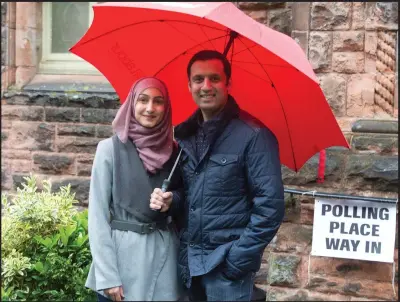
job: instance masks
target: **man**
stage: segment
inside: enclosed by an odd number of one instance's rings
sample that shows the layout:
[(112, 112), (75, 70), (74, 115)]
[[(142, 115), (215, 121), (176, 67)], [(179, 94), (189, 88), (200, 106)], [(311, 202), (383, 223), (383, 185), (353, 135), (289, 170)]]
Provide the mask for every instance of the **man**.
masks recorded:
[[(167, 211), (171, 205), (170, 211), (185, 216), (180, 232), (179, 273), (184, 283), (189, 290), (189, 299), (195, 301), (213, 300), (226, 301), (251, 300), (255, 272), (259, 270), (264, 249), (273, 238), (278, 230), (284, 215), (284, 195), (277, 139), (272, 132), (253, 117), (239, 108), (234, 98), (228, 93), (231, 83), (231, 67), (227, 59), (218, 51), (204, 50), (195, 54), (190, 61), (187, 68), (190, 92), (199, 109), (189, 118), (175, 128), (175, 137), (179, 145), (183, 149), (180, 165), (183, 181), (183, 190), (163, 193), (159, 189), (155, 189), (150, 199), (150, 208)], [(260, 100), (244, 100), (250, 102), (256, 102)]]

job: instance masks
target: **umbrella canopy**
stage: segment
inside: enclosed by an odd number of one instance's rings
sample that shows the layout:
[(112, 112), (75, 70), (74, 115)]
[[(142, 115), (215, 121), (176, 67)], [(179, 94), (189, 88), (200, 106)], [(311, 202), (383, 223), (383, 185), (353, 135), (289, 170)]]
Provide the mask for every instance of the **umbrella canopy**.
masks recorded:
[(173, 121), (175, 125), (186, 119), (197, 107), (190, 95), (186, 70), (188, 62), (195, 53), (204, 49), (217, 50), (226, 55), (232, 66), (232, 86), (230, 92), (241, 108), (257, 118), (273, 131), (279, 142), (281, 163), (296, 171), (312, 156), (322, 150), (331, 146), (340, 146), (349, 147), (325, 98), (310, 64), (301, 48), (292, 38), (269, 28), (255, 21), (229, 2), (111, 2), (94, 5), (94, 20), (87, 33), (69, 50), (93, 65), (110, 81), (123, 103), (133, 82), (144, 76), (156, 76), (165, 82), (169, 90), (173, 111)]

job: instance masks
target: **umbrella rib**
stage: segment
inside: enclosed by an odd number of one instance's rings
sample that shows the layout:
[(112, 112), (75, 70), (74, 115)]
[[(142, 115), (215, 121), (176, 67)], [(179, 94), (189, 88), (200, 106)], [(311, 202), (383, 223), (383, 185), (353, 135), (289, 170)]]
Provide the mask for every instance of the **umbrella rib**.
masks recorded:
[(191, 40), (197, 43), (199, 42), (193, 39), (193, 38), (179, 30), (174, 26), (167, 21), (164, 21), (162, 22), (167, 24), (178, 32), (186, 37), (187, 37)]
[(257, 78), (263, 81), (264, 81), (269, 84), (272, 84), (272, 82), (271, 82), (266, 79), (264, 79), (257, 75), (237, 65), (235, 65), (235, 67), (240, 69)]
[[(190, 24), (199, 25), (198, 23), (194, 22), (185, 21), (177, 20), (167, 20), (159, 19), (157, 20), (148, 20), (136, 23), (130, 24), (114, 29), (111, 30), (98, 36), (97, 36), (79, 44), (78, 46), (81, 46), (90, 42), (94, 40), (109, 34), (116, 31), (132, 26), (146, 23), (155, 22), (163, 22), (167, 21), (171, 22), (178, 22)], [(207, 25), (202, 25), (202, 26), (217, 30), (224, 31), (226, 30), (217, 28)], [(74, 46), (70, 48), (72, 49), (75, 48), (75, 44)]]
[[(293, 159), (296, 172), (297, 170), (297, 166), (296, 159), (294, 155), (294, 153), (293, 144), (289, 127), (288, 122), (285, 111), (283, 107), (283, 104), (281, 100), (277, 90), (271, 79), (271, 78), (268, 73), (264, 67), (259, 61), (258, 59), (250, 49), (247, 50), (252, 54), (255, 59), (260, 65), (270, 80), (271, 82), (272, 87), (274, 90), (278, 98), (280, 103), (287, 127), (290, 142), (291, 150), (292, 148)], [(246, 47), (247, 47), (245, 43), (238, 37), (239, 41)]]
[(238, 63), (255, 64), (259, 64), (263, 66), (272, 66), (276, 67), (289, 68), (296, 69), (295, 67), (288, 65), (290, 66), (280, 65), (273, 64), (261, 63), (261, 64), (257, 62), (251, 62), (241, 61), (233, 60), (233, 62)]
[(216, 51), (216, 47), (215, 46), (210, 39), (206, 33), (203, 28), (199, 23), (198, 25), (200, 28), (202, 32), (203, 32), (207, 39), (213, 47)]
[(216, 40), (225, 37), (225, 35), (221, 36), (220, 36), (207, 41), (205, 41), (196, 45), (195, 45), (188, 49), (183, 51), (176, 56), (166, 64), (158, 71), (153, 75), (156, 76), (162, 71), (170, 64), (178, 58), (183, 54), (184, 54), (197, 47), (207, 42), (211, 42), (212, 40)]

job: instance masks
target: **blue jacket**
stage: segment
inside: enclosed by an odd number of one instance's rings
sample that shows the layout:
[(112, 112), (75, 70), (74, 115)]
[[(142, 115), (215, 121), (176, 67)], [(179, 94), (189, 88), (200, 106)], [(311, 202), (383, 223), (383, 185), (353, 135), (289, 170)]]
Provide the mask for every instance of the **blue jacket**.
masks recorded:
[(237, 279), (250, 272), (255, 272), (259, 270), (264, 249), (276, 234), (284, 216), (284, 191), (281, 174), (281, 167), (277, 140), (272, 132), (252, 116), (240, 109), (234, 99), (230, 95), (220, 119), (211, 122), (207, 131), (208, 148), (204, 156), (198, 161), (195, 155), (195, 136), (198, 126), (198, 118), (201, 113), (198, 109), (190, 118), (175, 128), (175, 137), (179, 145), (183, 150), (179, 165), (184, 189), (174, 192), (171, 210), (183, 217), (180, 228), (179, 272), (184, 283), (190, 287), (190, 277), (206, 274), (222, 262), (224, 274), (229, 278)]

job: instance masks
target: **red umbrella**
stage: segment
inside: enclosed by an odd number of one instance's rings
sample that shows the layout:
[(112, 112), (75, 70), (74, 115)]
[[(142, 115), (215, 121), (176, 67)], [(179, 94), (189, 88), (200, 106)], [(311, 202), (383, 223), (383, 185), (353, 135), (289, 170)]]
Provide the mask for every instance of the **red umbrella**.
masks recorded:
[(331, 146), (340, 146), (349, 147), (325, 98), (312, 68), (302, 50), (294, 40), (255, 21), (229, 2), (130, 2), (122, 3), (112, 2), (94, 5), (94, 20), (88, 31), (70, 51), (89, 62), (99, 70), (112, 84), (122, 101), (124, 101), (133, 82), (143, 76), (156, 76), (167, 84), (172, 102), (173, 110), (173, 121), (175, 125), (186, 119), (197, 108), (187, 88), (188, 82), (186, 71), (187, 64), (192, 55), (202, 49), (214, 49), (226, 54), (232, 65), (232, 85), (231, 92), (241, 108), (256, 117), (272, 130), (279, 141), (281, 162), (297, 172), (309, 158), (320, 151)]

